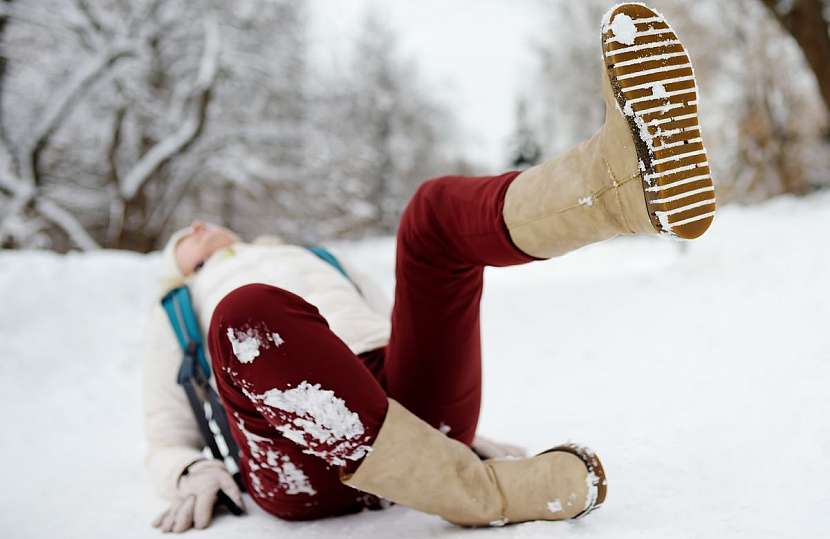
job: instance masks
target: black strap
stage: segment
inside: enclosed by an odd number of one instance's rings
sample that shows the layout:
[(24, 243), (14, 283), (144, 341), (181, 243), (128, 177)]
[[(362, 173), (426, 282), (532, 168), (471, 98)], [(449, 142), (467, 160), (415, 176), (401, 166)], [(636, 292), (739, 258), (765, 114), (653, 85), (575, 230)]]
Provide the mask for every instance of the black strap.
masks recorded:
[[(218, 445), (215, 435), (210, 426), (210, 419), (214, 420), (219, 430), (219, 434), (227, 446), (228, 454), (236, 464), (237, 470), (241, 470), (239, 462), (239, 449), (231, 434), (226, 412), (218, 396), (198, 366), (195, 350), (198, 345), (194, 342), (190, 342), (183, 358), (176, 381), (183, 387), (203, 439), (216, 460), (224, 461), (225, 457)], [(240, 489), (244, 491), (244, 484), (238, 471), (232, 475)]]

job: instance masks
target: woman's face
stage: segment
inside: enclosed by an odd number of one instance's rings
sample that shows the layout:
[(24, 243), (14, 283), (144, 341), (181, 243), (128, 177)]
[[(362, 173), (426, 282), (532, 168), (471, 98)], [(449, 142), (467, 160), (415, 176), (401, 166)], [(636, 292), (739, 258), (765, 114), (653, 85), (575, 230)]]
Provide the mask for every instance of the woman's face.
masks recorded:
[(228, 229), (215, 225), (198, 221), (194, 221), (191, 226), (192, 232), (179, 241), (175, 250), (176, 261), (183, 275), (187, 276), (193, 273), (199, 265), (209, 258), (213, 253), (238, 241), (238, 237)]

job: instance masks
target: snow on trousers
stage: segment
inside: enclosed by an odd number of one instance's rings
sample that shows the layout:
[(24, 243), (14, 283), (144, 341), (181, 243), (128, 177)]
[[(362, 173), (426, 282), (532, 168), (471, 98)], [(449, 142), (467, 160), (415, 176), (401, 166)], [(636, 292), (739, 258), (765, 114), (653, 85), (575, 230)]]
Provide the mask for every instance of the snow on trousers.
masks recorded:
[(371, 446), (385, 417), (388, 395), (449, 436), (469, 445), (473, 440), (479, 415), (481, 395), (480, 303), (484, 266), (507, 266), (538, 260), (521, 252), (511, 240), (502, 218), (505, 191), (518, 172), (492, 177), (446, 177), (429, 180), (419, 187), (402, 215), (397, 236), (396, 283), (390, 340), (386, 347), (356, 356), (331, 330), (317, 308), (291, 292), (265, 284), (250, 284), (232, 291), (217, 305), (210, 323), (208, 342), (219, 392), (227, 408), (233, 435), (241, 450), (242, 473), (250, 494), (263, 509), (281, 518), (299, 520), (344, 514), (375, 505), (376, 499), (339, 483), (340, 468), (355, 469)]

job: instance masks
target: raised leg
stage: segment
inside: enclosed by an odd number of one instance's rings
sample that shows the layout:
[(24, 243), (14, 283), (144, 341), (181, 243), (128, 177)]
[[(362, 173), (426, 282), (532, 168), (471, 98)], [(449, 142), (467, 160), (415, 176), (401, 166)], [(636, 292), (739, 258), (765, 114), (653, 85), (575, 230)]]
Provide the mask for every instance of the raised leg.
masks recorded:
[(481, 395), (481, 361), (479, 308), (485, 266), (508, 266), (538, 260), (525, 254), (513, 245), (502, 218), (504, 196), (508, 186), (518, 172), (492, 177), (445, 177), (426, 181), (414, 194), (402, 216), (397, 236), (395, 301), (392, 316), (392, 331), (385, 362), (388, 394), (418, 416), (455, 439), (470, 445), (474, 436), (478, 419)]

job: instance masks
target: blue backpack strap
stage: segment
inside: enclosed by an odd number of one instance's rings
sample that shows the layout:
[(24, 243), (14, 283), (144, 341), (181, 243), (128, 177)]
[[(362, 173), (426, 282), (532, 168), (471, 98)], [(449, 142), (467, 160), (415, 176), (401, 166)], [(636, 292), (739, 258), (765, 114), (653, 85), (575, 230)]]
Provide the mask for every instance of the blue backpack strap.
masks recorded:
[(358, 285), (353, 281), (337, 258), (327, 249), (325, 247), (318, 245), (305, 246), (305, 248), (321, 259), (329, 264), (337, 270), (353, 284), (360, 294), (362, 293)]
[[(180, 286), (167, 293), (162, 299), (162, 303), (183, 353), (183, 358), (177, 376), (177, 383), (183, 387), (204, 442), (216, 459), (224, 462), (225, 458), (217, 441), (217, 436), (222, 438), (227, 449), (228, 456), (232, 458), (239, 470), (239, 450), (231, 434), (226, 412), (219, 397), (209, 382), (211, 372), (204, 350), (202, 335), (193, 307), (191, 295), (187, 286)], [(220, 502), (224, 504), (237, 516), (243, 513), (227, 496), (223, 500), (220, 492)], [(232, 475), (240, 488), (244, 491), (244, 486), (238, 471)], [(219, 427), (219, 434), (215, 435), (210, 426), (211, 419)]]
[(204, 352), (204, 346), (202, 336), (194, 310), (190, 293), (187, 286), (180, 286), (167, 293), (162, 299), (162, 304), (168, 316), (175, 334), (183, 352), (187, 353), (190, 346), (195, 350), (195, 355), (205, 377), (209, 379), (211, 375), (210, 367)]

